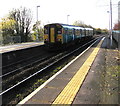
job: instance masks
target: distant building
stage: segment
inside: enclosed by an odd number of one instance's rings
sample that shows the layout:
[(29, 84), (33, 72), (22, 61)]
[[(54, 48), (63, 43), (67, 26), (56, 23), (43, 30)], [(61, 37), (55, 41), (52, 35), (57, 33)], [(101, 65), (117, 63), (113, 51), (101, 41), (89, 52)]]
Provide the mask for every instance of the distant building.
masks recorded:
[(120, 23), (120, 0), (118, 3), (118, 20)]

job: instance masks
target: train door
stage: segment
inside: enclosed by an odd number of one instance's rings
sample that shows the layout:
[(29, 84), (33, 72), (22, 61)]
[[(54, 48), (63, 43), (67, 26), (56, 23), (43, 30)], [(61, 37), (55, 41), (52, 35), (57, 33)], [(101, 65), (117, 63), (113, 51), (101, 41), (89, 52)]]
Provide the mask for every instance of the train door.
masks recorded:
[(55, 42), (55, 28), (50, 28), (50, 42), (53, 42), (51, 43)]
[(51, 25), (49, 32), (49, 38), (51, 43), (55, 43), (56, 35), (56, 30), (55, 26)]

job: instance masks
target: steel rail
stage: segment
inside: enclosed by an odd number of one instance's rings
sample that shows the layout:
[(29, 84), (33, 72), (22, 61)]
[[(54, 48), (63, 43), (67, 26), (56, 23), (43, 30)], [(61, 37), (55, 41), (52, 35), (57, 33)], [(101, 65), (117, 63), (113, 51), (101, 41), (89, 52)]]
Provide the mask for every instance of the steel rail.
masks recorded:
[(3, 77), (4, 77), (17, 71), (24, 68), (36, 63), (40, 61), (42, 61), (46, 59), (47, 58), (49, 57), (44, 57), (46, 58), (40, 59), (38, 60), (28, 64), (25, 66), (19, 68), (7, 73), (0, 76), (0, 78)]
[[(67, 57), (78, 50), (90, 43), (94, 41), (94, 40), (91, 41), (83, 45), (71, 52), (65, 55), (59, 59), (57, 60), (45, 67), (33, 74), (23, 80), (19, 82), (13, 86), (9, 88), (1, 93), (0, 92), (0, 96), (6, 93), (19, 85), (31, 78), (39, 73), (53, 65), (59, 61), (65, 58), (66, 57)], [(101, 37), (98, 39), (88, 47), (87, 48), (87, 49), (93, 46)]]

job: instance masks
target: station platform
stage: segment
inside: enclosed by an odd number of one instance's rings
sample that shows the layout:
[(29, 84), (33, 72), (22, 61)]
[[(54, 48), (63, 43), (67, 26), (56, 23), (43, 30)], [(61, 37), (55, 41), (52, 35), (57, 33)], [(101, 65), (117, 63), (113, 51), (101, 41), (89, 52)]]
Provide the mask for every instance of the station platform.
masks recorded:
[(4, 46), (0, 46), (0, 59), (2, 63), (2, 66), (0, 67), (8, 66), (24, 60), (30, 59), (32, 57), (36, 56), (40, 54), (44, 46), (43, 47), (44, 43), (45, 42), (26, 42), (28, 43), (24, 43), (12, 45)]
[(22, 105), (31, 104), (47, 104), (51, 105), (58, 104), (68, 104), (72, 105), (77, 104), (119, 104), (119, 95), (120, 93), (118, 84), (119, 86), (118, 74), (120, 70), (120, 63), (119, 52), (114, 41), (112, 41), (112, 45), (110, 45), (110, 39), (108, 37), (104, 37), (99, 43), (100, 44), (94, 44), (91, 48), (87, 50), (83, 53), (78, 56), (62, 69), (47, 81), (32, 93), (25, 98), (25, 99), (18, 103), (18, 106)]
[(42, 45), (45, 43), (43, 42), (29, 42), (25, 43), (17, 44), (5, 46), (0, 46), (0, 53), (6, 53), (7, 52), (19, 50), (28, 48)]

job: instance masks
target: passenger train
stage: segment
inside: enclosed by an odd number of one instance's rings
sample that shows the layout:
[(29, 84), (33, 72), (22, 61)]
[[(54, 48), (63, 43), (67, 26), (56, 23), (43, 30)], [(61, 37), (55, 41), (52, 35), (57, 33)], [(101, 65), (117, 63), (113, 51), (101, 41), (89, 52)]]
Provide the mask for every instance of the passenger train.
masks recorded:
[(85, 28), (77, 26), (64, 24), (56, 23), (52, 23), (54, 24), (48, 24), (44, 26), (44, 42), (46, 46), (50, 49), (55, 48), (60, 48), (74, 42), (78, 42), (83, 40), (81, 39), (91, 38), (93, 35), (93, 29), (91, 28)]
[(112, 31), (113, 35), (113, 39), (118, 43), (120, 40), (120, 31), (118, 30), (114, 30)]

